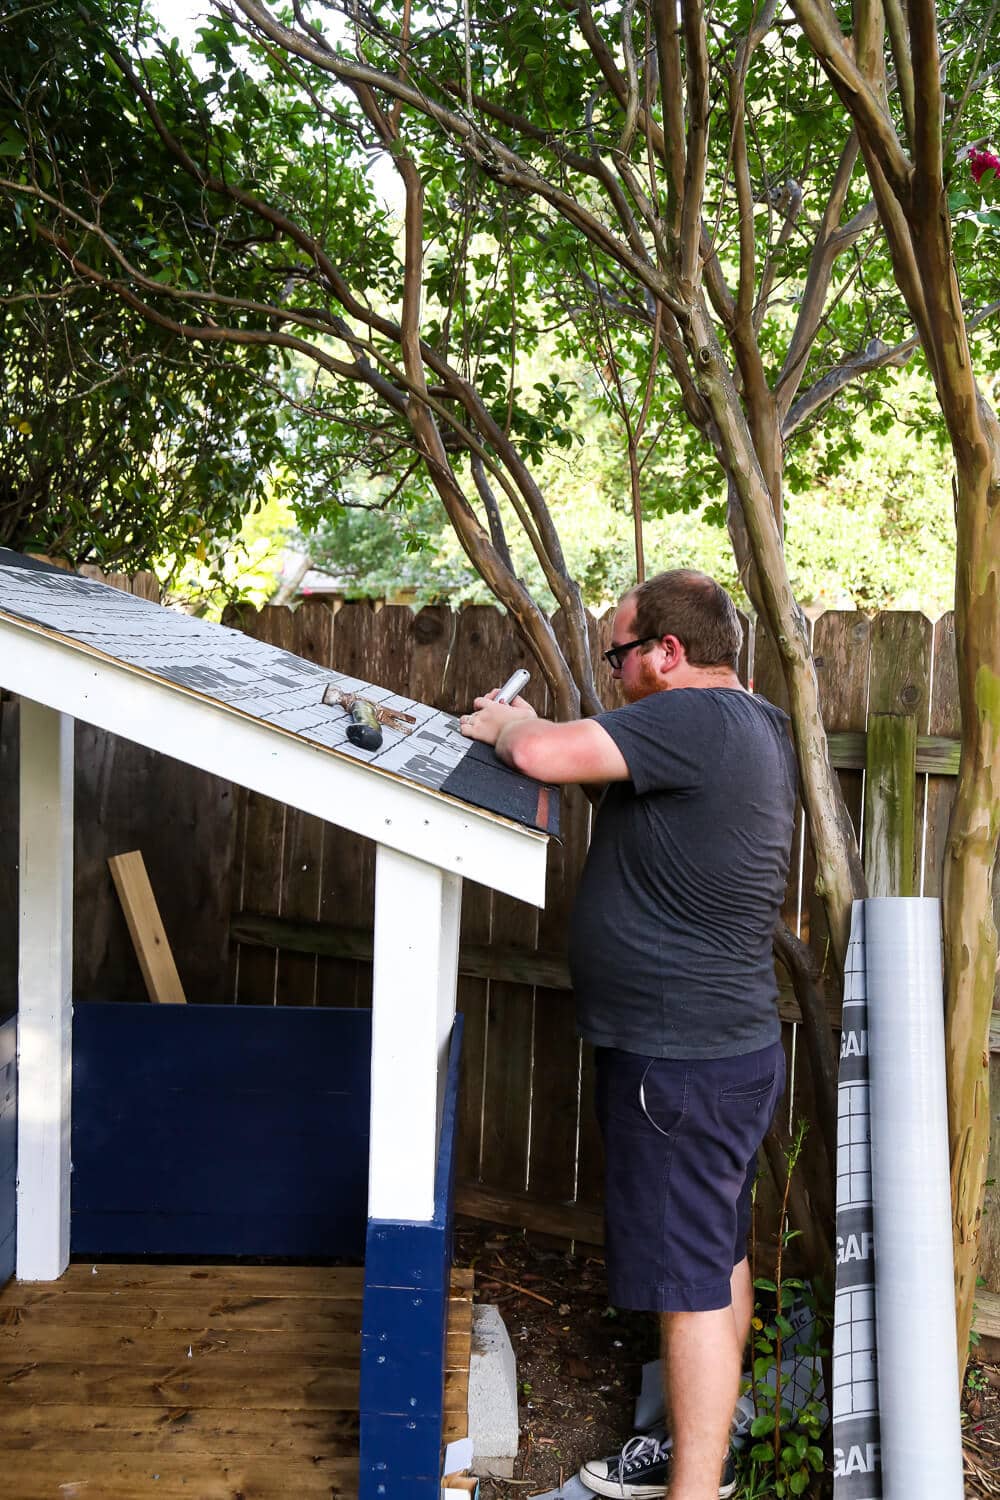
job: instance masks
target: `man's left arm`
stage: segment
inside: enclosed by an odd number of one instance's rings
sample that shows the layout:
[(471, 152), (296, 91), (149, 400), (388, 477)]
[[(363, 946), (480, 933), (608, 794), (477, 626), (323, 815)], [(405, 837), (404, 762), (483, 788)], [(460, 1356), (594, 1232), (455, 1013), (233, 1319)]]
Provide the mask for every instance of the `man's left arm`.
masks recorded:
[(630, 774), (625, 759), (612, 738), (601, 725), (591, 719), (560, 723), (539, 719), (520, 698), (508, 705), (484, 697), (475, 699), (474, 712), (461, 718), (462, 732), (468, 737), (493, 745), (499, 758), (514, 769), (537, 780), (561, 784), (586, 784), (629, 780)]

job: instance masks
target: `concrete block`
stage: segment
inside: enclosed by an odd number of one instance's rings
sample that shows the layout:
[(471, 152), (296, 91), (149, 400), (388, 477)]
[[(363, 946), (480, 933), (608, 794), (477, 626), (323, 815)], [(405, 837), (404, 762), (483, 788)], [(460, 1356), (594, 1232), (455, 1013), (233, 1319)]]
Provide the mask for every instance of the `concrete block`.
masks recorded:
[(483, 1477), (511, 1478), (518, 1449), (519, 1437), (516, 1366), (513, 1349), (499, 1310), (495, 1305), (476, 1304), (473, 1309), (473, 1321), (469, 1389), (469, 1435), (473, 1443), (474, 1457), (471, 1471)]

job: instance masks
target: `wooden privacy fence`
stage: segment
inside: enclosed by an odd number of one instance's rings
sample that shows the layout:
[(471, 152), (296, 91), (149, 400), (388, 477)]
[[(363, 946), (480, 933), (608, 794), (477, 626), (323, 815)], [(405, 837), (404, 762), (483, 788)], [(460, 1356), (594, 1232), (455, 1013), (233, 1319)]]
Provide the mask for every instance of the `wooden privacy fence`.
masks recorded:
[[(144, 989), (105, 865), (109, 854), (142, 849), (189, 999), (262, 1005), (369, 1005), (374, 874), (372, 848), (343, 830), (80, 725), (78, 729), (76, 997), (85, 999), (136, 999)], [(576, 1037), (565, 956), (567, 917), (588, 837), (591, 807), (577, 788), (564, 793), (561, 844), (552, 848), (544, 911), (465, 883), (459, 994), (466, 1035), (459, 1166), (466, 1202), (501, 1219), (530, 1211), (537, 1227), (593, 1238), (600, 1196), (600, 1148), (590, 1106), (591, 1059)], [(953, 619), (949, 614), (934, 624), (918, 613), (829, 612), (816, 619), (812, 633), (825, 722), (851, 817), (862, 834), (866, 731), (874, 715), (903, 714), (916, 719), (918, 788), (913, 834), (913, 891), (939, 895), (947, 822), (954, 793), (959, 725)], [(233, 609), (225, 622), (324, 665), (371, 680), (456, 713), (527, 660), (507, 619), (491, 606), (410, 608), (307, 601), (297, 608)], [(784, 917), (825, 961), (828, 949), (823, 911), (813, 892), (814, 859), (799, 815)], [(0, 705), (0, 906), (9, 932), (15, 861), (11, 778), (16, 760), (16, 703)], [(742, 671), (762, 695), (784, 705), (780, 670), (772, 648), (749, 629)], [(794, 1000), (786, 989), (781, 1000), (793, 1076), (789, 1110), (809, 1115), (810, 1079), (798, 1048)], [(591, 622), (599, 686), (610, 706), (616, 690), (599, 655), (610, 635), (610, 615)], [(989, 1285), (1000, 1286), (1000, 1226), (988, 1217), (983, 1272)], [(13, 1000), (12, 944), (0, 942), (0, 1015)], [(536, 674), (527, 696), (543, 714), (547, 703)], [(992, 1112), (1000, 1113), (1000, 1064), (995, 1060)], [(1000, 1131), (995, 1131), (991, 1177), (1000, 1176)], [(836, 1020), (836, 986), (827, 989)]]

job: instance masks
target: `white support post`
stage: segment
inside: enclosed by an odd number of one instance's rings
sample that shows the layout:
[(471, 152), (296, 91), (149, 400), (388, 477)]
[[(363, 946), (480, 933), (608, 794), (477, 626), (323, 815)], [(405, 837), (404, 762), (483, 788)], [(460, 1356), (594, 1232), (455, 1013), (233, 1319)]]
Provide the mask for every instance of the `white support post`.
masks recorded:
[(20, 749), (18, 1104), (17, 1277), (23, 1280), (55, 1280), (67, 1268), (70, 1250), (70, 1148), (72, 1032), (73, 759), (74, 719), (22, 698)]
[(441, 1112), (451, 1033), (455, 1012), (462, 879), (426, 863), (378, 844), (376, 861), (369, 1207), (370, 1218), (423, 1221), (432, 1219)]

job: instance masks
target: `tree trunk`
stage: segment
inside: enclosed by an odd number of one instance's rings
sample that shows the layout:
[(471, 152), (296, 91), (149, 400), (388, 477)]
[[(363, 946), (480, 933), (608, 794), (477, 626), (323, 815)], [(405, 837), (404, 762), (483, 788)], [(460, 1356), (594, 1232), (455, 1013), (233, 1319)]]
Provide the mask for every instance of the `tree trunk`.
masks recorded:
[(944, 943), (946, 986), (946, 1049), (959, 1368), (962, 1375), (967, 1361), (977, 1275), (980, 1224), (989, 1150), (989, 1029), (996, 977), (997, 933), (993, 916), (993, 883), (1000, 823), (1000, 487), (980, 463), (979, 471), (959, 480), (959, 531), (956, 600), (956, 631), (963, 738), (958, 792), (950, 823), (944, 877)]
[(693, 367), (699, 372), (698, 389), (716, 427), (722, 462), (741, 509), (760, 594), (760, 609), (777, 647), (787, 690), (799, 766), (800, 790), (817, 863), (816, 891), (823, 901), (837, 962), (842, 966), (846, 956), (852, 902), (865, 889), (856, 840), (830, 760), (805, 618), (792, 593), (781, 537), (774, 516), (772, 496), (761, 469), (741, 405), (705, 308), (695, 308), (687, 332)]

